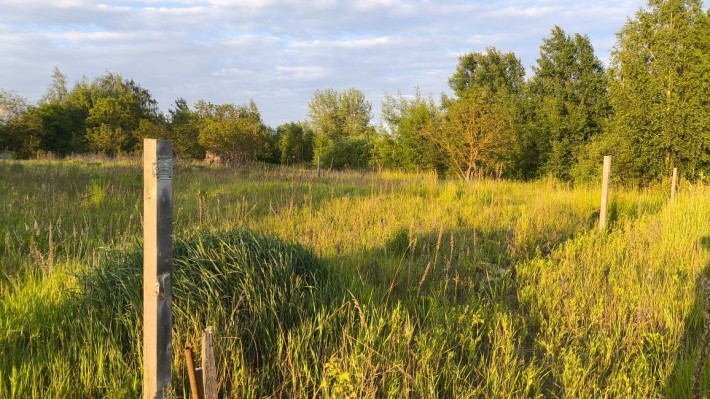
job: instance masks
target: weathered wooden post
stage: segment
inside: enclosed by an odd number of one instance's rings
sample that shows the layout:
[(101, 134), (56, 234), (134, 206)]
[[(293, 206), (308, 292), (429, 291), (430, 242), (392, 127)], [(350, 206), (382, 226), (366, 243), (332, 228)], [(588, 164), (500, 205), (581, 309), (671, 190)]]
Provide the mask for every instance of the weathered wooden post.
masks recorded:
[(602, 183), (601, 204), (599, 220), (599, 229), (603, 231), (606, 227), (607, 218), (608, 198), (608, 190), (610, 174), (611, 162), (611, 156), (604, 156), (603, 165), (603, 179)]
[(206, 327), (203, 332), (202, 349), (202, 368), (203, 386), (204, 394), (203, 399), (218, 399), (217, 374), (213, 346), (213, 335), (211, 327)]
[(671, 201), (673, 201), (674, 200), (677, 189), (677, 167), (674, 167), (673, 169), (671, 187)]
[(317, 178), (320, 179), (321, 175), (321, 169), (320, 160), (320, 156), (318, 156), (317, 159)]
[[(197, 376), (194, 363), (192, 347), (186, 346), (184, 350), (186, 360), (186, 364), (187, 368), (191, 391), (191, 399), (201, 399), (198, 386)], [(199, 384), (203, 383), (200, 380)]]
[(144, 360), (143, 399), (163, 399), (171, 385), (171, 368), (172, 356), (171, 333), (172, 326), (171, 303), (172, 239), (172, 181), (173, 175), (172, 142), (145, 138), (144, 143), (144, 219), (143, 223), (144, 235), (143, 300), (143, 344)]

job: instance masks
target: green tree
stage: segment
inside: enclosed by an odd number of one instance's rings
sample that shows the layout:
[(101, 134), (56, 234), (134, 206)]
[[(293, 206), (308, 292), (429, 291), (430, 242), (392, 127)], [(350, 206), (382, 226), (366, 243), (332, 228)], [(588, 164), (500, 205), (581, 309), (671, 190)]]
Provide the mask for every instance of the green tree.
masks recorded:
[(52, 74), (52, 83), (48, 87), (47, 92), (42, 98), (41, 102), (46, 103), (61, 103), (63, 99), (67, 97), (68, 93), (67, 82), (66, 74), (65, 76), (57, 67), (55, 67)]
[(458, 97), (464, 97), (469, 90), (486, 88), (492, 93), (501, 93), (517, 95), (523, 91), (525, 73), (524, 68), (519, 58), (512, 52), (504, 53), (492, 47), (483, 52), (474, 52), (460, 56), (455, 73), (448, 80), (449, 85)]
[(446, 110), (441, 127), (429, 132), (431, 140), (437, 143), (446, 156), (445, 159), (451, 172), (466, 180), (471, 180), (479, 173), (494, 174), (501, 176), (506, 167), (511, 163), (511, 150), (516, 145), (516, 133), (514, 128), (515, 114), (504, 102), (498, 101), (496, 95), (485, 89), (473, 89), (466, 92), (464, 97), (454, 100), (447, 100), (445, 104)]
[(673, 167), (678, 167), (682, 175), (692, 178), (708, 172), (710, 152), (710, 122), (708, 96), (710, 89), (710, 23), (700, 0), (650, 0), (646, 9), (639, 10), (624, 26), (617, 36), (617, 43), (612, 53), (610, 95), (614, 116), (608, 139), (610, 151), (614, 156), (619, 175), (627, 180), (643, 183), (666, 176)]
[(88, 114), (86, 120), (87, 131), (86, 136), (90, 150), (113, 154), (120, 152), (131, 152), (139, 148), (139, 140), (134, 132), (139, 128), (141, 119), (157, 123), (162, 119), (157, 110), (157, 104), (148, 91), (133, 81), (123, 79), (119, 74), (108, 73), (97, 78), (88, 88), (88, 98), (84, 97), (85, 93), (81, 93), (76, 100), (82, 101), (88, 109)]
[(41, 103), (36, 107), (36, 111), (42, 120), (44, 128), (41, 140), (41, 149), (62, 156), (67, 154), (73, 152), (74, 125), (74, 116), (71, 109), (69, 109), (58, 102), (52, 102), (48, 103)]
[(321, 156), (321, 164), (326, 167), (337, 169), (356, 168), (360, 169), (368, 167), (370, 162), (372, 149), (372, 144), (369, 139), (361, 138), (346, 138), (329, 147), (325, 148)]
[(369, 125), (371, 118), (371, 105), (365, 98), (364, 94), (359, 90), (352, 88), (340, 93), (333, 89), (316, 90), (308, 105), (309, 124), (315, 135), (315, 157), (319, 156), (328, 148), (347, 138), (367, 137), (373, 132)]
[(563, 179), (571, 179), (570, 171), (577, 162), (579, 156), (585, 152), (585, 147), (593, 137), (602, 133), (605, 120), (609, 115), (610, 109), (607, 97), (607, 80), (602, 63), (595, 55), (589, 37), (578, 34), (569, 37), (560, 27), (556, 26), (552, 29), (550, 38), (545, 38), (540, 48), (540, 57), (533, 68), (534, 74), (529, 84), (532, 112), (531, 130), (536, 138), (532, 143), (537, 149), (539, 158), (536, 163), (542, 173), (549, 173)]
[(485, 53), (470, 53), (459, 58), (459, 63), (449, 82), (457, 97), (453, 99), (443, 98), (445, 113), (439, 133), (435, 130), (429, 133), (432, 139), (446, 155), (446, 161), (451, 172), (469, 180), (479, 173), (500, 175), (505, 174), (514, 174), (515, 161), (521, 152), (520, 147), (521, 125), (520, 121), (521, 111), (520, 106), (524, 85), (524, 69), (520, 60), (512, 53), (503, 53), (493, 48), (488, 48)]
[(13, 116), (6, 120), (4, 124), (4, 131), (5, 137), (3, 141), (4, 146), (13, 153), (13, 157), (21, 159), (35, 156), (39, 150), (42, 150), (42, 140), (46, 133), (46, 131), (43, 120), (35, 107), (31, 107), (21, 113)]
[(10, 92), (0, 89), (0, 121), (5, 122), (13, 118), (18, 116), (27, 110), (29, 106), (27, 100), (21, 96), (13, 92)]
[(0, 92), (0, 109), (4, 110), (0, 119), (2, 127), (0, 134), (0, 149), (6, 149), (12, 151), (17, 158), (27, 158), (34, 157), (38, 151), (46, 151), (61, 154), (65, 153), (72, 133), (67, 129), (66, 121), (68, 116), (57, 103), (42, 103), (37, 106), (29, 106), (23, 98), (12, 93)]
[(168, 124), (163, 120), (153, 121), (146, 119), (142, 119), (139, 121), (139, 125), (133, 132), (133, 136), (137, 141), (136, 146), (133, 150), (143, 150), (143, 140), (147, 138), (151, 139), (170, 140), (171, 136)]
[(173, 143), (173, 148), (178, 157), (193, 159), (204, 159), (205, 155), (205, 147), (199, 143), (200, 123), (200, 118), (197, 113), (189, 108), (186, 100), (182, 98), (178, 98), (175, 102), (174, 106), (169, 111), (169, 136)]
[(204, 101), (199, 101), (194, 108), (201, 119), (199, 135), (199, 142), (207, 150), (226, 159), (230, 162), (243, 163), (256, 160), (260, 157), (268, 155), (268, 129), (262, 122), (259, 110), (253, 100), (246, 106), (236, 106), (232, 104), (215, 105)]
[(283, 164), (289, 164), (305, 162), (309, 162), (313, 160), (314, 139), (314, 134), (305, 123), (299, 123), (291, 122), (282, 125), (277, 128), (277, 134), (279, 138), (278, 146), (279, 144), (280, 162)]
[(437, 128), (441, 114), (439, 107), (430, 96), (424, 97), (417, 88), (414, 98), (410, 99), (404, 97), (401, 93), (396, 96), (385, 95), (382, 105), (382, 117), (387, 130), (382, 133), (373, 150), (377, 153), (378, 163), (382, 166), (412, 171), (423, 170), (441, 170), (444, 166), (443, 157), (432, 137), (431, 132)]

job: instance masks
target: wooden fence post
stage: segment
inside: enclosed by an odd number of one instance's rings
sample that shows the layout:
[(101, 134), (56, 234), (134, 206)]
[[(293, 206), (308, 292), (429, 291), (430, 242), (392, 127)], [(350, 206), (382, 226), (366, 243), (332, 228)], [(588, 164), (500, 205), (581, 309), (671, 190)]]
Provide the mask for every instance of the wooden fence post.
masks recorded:
[(603, 179), (602, 183), (601, 204), (599, 220), (599, 229), (603, 231), (606, 227), (607, 219), (608, 197), (608, 190), (610, 174), (611, 162), (611, 156), (604, 156), (603, 167)]
[(320, 156), (318, 156), (317, 159), (317, 178), (320, 179), (321, 175), (321, 171)]
[(672, 175), (671, 192), (671, 201), (675, 200), (675, 196), (677, 189), (677, 167), (675, 167), (674, 166)]
[(204, 393), (203, 399), (217, 399), (218, 397), (217, 377), (216, 364), (214, 356), (213, 343), (213, 335), (211, 327), (207, 327), (203, 332), (202, 351), (202, 367), (203, 387)]
[[(187, 368), (191, 391), (191, 399), (201, 399), (199, 391), (194, 362), (192, 347), (186, 346), (184, 350), (186, 360), (186, 364)], [(201, 380), (199, 383), (202, 384)]]
[(171, 386), (171, 368), (172, 356), (171, 333), (172, 326), (171, 303), (172, 239), (172, 198), (173, 194), (172, 181), (173, 175), (172, 142), (145, 138), (143, 167), (144, 183), (144, 212), (143, 221), (144, 243), (143, 288), (143, 348), (144, 356), (143, 399), (163, 399)]

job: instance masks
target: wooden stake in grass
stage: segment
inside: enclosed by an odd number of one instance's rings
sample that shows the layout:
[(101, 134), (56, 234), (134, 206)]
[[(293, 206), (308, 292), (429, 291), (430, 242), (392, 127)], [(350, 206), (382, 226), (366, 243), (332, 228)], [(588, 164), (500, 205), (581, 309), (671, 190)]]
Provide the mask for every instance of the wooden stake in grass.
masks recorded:
[(670, 197), (672, 202), (675, 198), (675, 196), (677, 188), (677, 167), (674, 167), (673, 169), (671, 187), (671, 195)]
[(194, 399), (201, 399), (199, 394), (198, 383), (195, 371), (193, 356), (193, 352), (191, 347), (187, 346), (184, 349), (189, 380), (190, 384), (191, 392), (191, 397)]
[(171, 385), (171, 365), (172, 357), (171, 334), (172, 325), (171, 304), (172, 240), (172, 180), (173, 174), (172, 143), (167, 141), (144, 139), (144, 218), (143, 222), (144, 240), (143, 293), (144, 304), (143, 317), (143, 344), (144, 360), (143, 399), (163, 399)]
[(599, 229), (603, 231), (606, 227), (607, 219), (608, 197), (608, 190), (610, 174), (611, 162), (611, 156), (604, 156), (603, 167), (603, 179), (602, 184), (601, 205), (599, 219)]
[(317, 178), (320, 179), (321, 175), (321, 169), (320, 160), (320, 156), (318, 156), (317, 159)]
[(202, 369), (203, 379), (204, 399), (218, 399), (217, 377), (213, 346), (213, 336), (211, 327), (207, 327), (204, 331), (202, 345)]

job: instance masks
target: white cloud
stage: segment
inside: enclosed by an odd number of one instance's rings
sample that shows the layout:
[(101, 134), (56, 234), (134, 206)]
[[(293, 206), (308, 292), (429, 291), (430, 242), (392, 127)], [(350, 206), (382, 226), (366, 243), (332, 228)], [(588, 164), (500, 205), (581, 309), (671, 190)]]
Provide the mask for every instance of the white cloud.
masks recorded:
[(394, 44), (395, 41), (389, 37), (375, 37), (373, 38), (354, 39), (334, 40), (323, 40), (319, 39), (307, 41), (301, 41), (293, 43), (291, 47), (298, 48), (320, 48), (335, 49), (339, 48), (348, 49), (355, 49), (370, 48)]
[(458, 55), (492, 46), (504, 51), (514, 51), (528, 67), (535, 62), (540, 44), (556, 23), (569, 33), (589, 34), (601, 60), (607, 60), (616, 33), (628, 17), (644, 4), (645, 0), (520, 0), (490, 1), (362, 0), (349, 2), (333, 0), (103, 0), (99, 3), (83, 0), (4, 0), (0, 30), (0, 89), (13, 90), (33, 100), (40, 98), (48, 85), (53, 68), (57, 66), (72, 80), (85, 75), (90, 79), (107, 71), (117, 72), (140, 83), (156, 97), (165, 111), (178, 96), (192, 102), (203, 99), (217, 103), (245, 103), (252, 97), (260, 107), (265, 120), (272, 125), (305, 118), (306, 103), (316, 88), (359, 88), (367, 94), (375, 110), (379, 109), (378, 100), (384, 92), (412, 94), (417, 85), (424, 92), (439, 93), (447, 90), (447, 79), (455, 68)]
[(322, 78), (326, 75), (326, 69), (320, 66), (278, 66), (275, 68), (276, 72), (275, 79), (282, 81), (310, 81)]
[(89, 42), (112, 40), (112, 41), (133, 39), (137, 37), (137, 33), (125, 32), (107, 32), (103, 31), (93, 32), (71, 31), (64, 32), (47, 34), (46, 37), (51, 40), (63, 41), (82, 42), (91, 41)]

